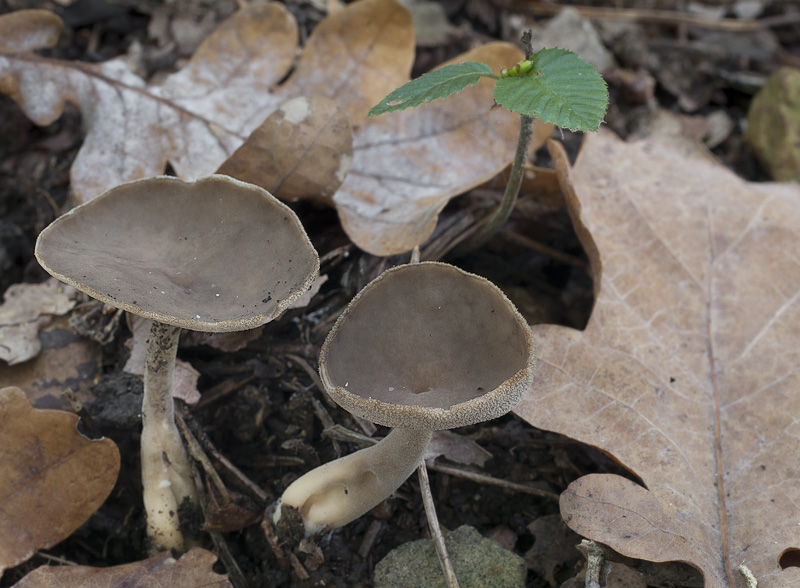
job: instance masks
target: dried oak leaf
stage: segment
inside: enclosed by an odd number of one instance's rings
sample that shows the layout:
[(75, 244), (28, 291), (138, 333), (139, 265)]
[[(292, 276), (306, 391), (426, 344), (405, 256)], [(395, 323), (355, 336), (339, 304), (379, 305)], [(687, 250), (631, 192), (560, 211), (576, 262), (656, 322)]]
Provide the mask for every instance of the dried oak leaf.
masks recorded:
[(107, 568), (95, 568), (87, 566), (70, 566), (66, 567), (44, 566), (36, 569), (14, 585), (14, 588), (105, 588), (116, 587), (139, 588), (233, 588), (226, 575), (218, 574), (211, 569), (217, 558), (213, 553), (200, 548), (193, 548), (177, 560), (167, 551), (146, 560)]
[(407, 11), (394, 0), (360, 0), (330, 16), (314, 30), (290, 79), (279, 87), (275, 87), (294, 63), (298, 37), (296, 21), (282, 5), (275, 3), (251, 3), (228, 19), (207, 38), (184, 68), (166, 78), (162, 84), (149, 84), (131, 72), (122, 58), (91, 64), (50, 59), (28, 53), (0, 55), (0, 91), (11, 96), (36, 124), (48, 124), (60, 117), (66, 100), (78, 106), (88, 133), (71, 169), (72, 187), (79, 202), (86, 201), (122, 182), (163, 173), (168, 161), (181, 178), (194, 179), (214, 172), (267, 116), (287, 100), (301, 95), (326, 97), (337, 102), (349, 116), (359, 116), (405, 80), (413, 59), (413, 32)]
[(7, 14), (0, 17), (0, 54), (13, 53), (35, 50), (54, 46), (57, 42), (63, 28), (63, 24), (59, 17), (50, 11), (37, 9), (26, 9)]
[(26, 560), (37, 550), (50, 547), (67, 537), (93, 514), (105, 500), (115, 484), (120, 465), (120, 456), (116, 445), (109, 439), (93, 441), (82, 436), (76, 429), (78, 419), (76, 415), (60, 411), (33, 409), (21, 388), (9, 387), (0, 389), (0, 572)]
[[(425, 241), (433, 232), (439, 214), (451, 198), (484, 182), (498, 173), (513, 159), (519, 127), (519, 116), (495, 105), (492, 94), (495, 82), (489, 78), (483, 80), (444, 101), (435, 101), (419, 108), (371, 118), (354, 132), (354, 154), (349, 173), (334, 199), (343, 228), (356, 245), (374, 255), (390, 255), (404, 252)], [(523, 55), (516, 47), (506, 43), (489, 43), (463, 54), (448, 62), (482, 61), (496, 71), (521, 59)], [(537, 121), (531, 152), (543, 143), (554, 127)]]
[(645, 487), (617, 475), (597, 474), (582, 477), (570, 485), (561, 498), (561, 514), (572, 529), (629, 557), (658, 562), (682, 560), (703, 572), (706, 588), (745, 586), (737, 567), (746, 563), (762, 588), (800, 586), (800, 568), (793, 565), (800, 550), (800, 473), (797, 456), (800, 451), (800, 211), (800, 189), (796, 185), (748, 184), (720, 165), (663, 140), (626, 144), (608, 132), (588, 137), (573, 169), (569, 169), (563, 149), (553, 152), (576, 229), (591, 259), (597, 302), (584, 332), (551, 325), (532, 326), (542, 362), (537, 381), (515, 412), (531, 424), (566, 435), (606, 451), (639, 476)]
[(311, 199), (328, 203), (347, 175), (353, 156), (353, 137), (347, 115), (332, 100), (318, 96), (307, 97), (303, 96), (289, 100), (283, 104), (263, 122), (216, 172), (258, 185), (285, 200)]

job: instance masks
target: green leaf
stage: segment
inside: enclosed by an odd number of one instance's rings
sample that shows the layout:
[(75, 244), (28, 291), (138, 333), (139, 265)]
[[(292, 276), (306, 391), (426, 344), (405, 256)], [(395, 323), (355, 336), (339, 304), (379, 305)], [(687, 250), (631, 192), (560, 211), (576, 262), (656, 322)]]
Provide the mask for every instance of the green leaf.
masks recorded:
[(491, 68), (486, 64), (478, 62), (466, 62), (464, 63), (444, 66), (408, 82), (388, 95), (377, 105), (370, 110), (367, 116), (372, 116), (416, 106), (438, 99), (443, 99), (463, 89), (468, 85), (473, 86), (484, 76), (492, 76)]
[(608, 104), (608, 90), (605, 82), (593, 66), (582, 60), (574, 53), (564, 49), (541, 49), (532, 58), (533, 65), (526, 76), (499, 79), (495, 87), (494, 96), (496, 102), (509, 110), (577, 131), (596, 131), (601, 123)]

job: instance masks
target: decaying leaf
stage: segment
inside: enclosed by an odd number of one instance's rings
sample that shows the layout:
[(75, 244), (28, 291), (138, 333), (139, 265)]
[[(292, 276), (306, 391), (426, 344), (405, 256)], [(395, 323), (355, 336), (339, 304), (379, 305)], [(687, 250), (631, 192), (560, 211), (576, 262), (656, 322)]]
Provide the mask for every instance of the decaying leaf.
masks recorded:
[[(442, 102), (436, 101), (420, 108), (370, 118), (355, 132), (353, 161), (348, 175), (334, 199), (343, 226), (349, 237), (361, 248), (375, 255), (390, 255), (404, 252), (425, 241), (433, 231), (439, 214), (451, 198), (485, 181), (503, 169), (513, 158), (519, 126), (519, 116), (494, 106), (492, 94), (494, 81), (487, 78)], [(522, 53), (511, 44), (491, 42), (459, 56), (447, 63), (474, 61), (486, 63), (495, 71), (522, 58)], [(536, 132), (537, 137), (544, 135), (538, 145), (532, 140), (531, 152), (540, 146), (553, 128), (548, 126), (543, 133)]]
[(33, 409), (21, 388), (9, 387), (0, 389), (0, 572), (29, 558), (35, 550), (51, 547), (71, 534), (103, 503), (115, 484), (120, 465), (119, 451), (111, 440), (90, 441), (76, 430), (78, 416), (66, 412)]
[(412, 19), (407, 9), (401, 4), (392, 0), (358, 0), (340, 10), (336, 11), (317, 25), (308, 39), (293, 75), (278, 91), (284, 100), (300, 96), (322, 96), (332, 100), (348, 115), (353, 126), (359, 126), (372, 106), (392, 90), (407, 81), (414, 61), (414, 33)]
[(76, 333), (70, 326), (66, 317), (58, 317), (40, 331), (37, 336), (42, 343), (41, 349), (35, 357), (25, 362), (0, 369), (0, 388), (15, 386), (22, 389), (31, 403), (37, 408), (62, 409), (69, 409), (69, 404), (63, 396), (65, 389), (69, 388), (74, 392), (78, 401), (87, 404), (94, 398), (90, 390), (100, 372), (101, 357), (100, 346)]
[(431, 441), (425, 451), (424, 459), (434, 461), (438, 456), (443, 456), (453, 462), (466, 465), (476, 465), (482, 468), (486, 461), (492, 457), (491, 453), (469, 438), (457, 434), (451, 431), (434, 431)]
[(37, 50), (54, 46), (57, 42), (63, 27), (61, 20), (53, 13), (47, 10), (27, 9), (6, 14), (0, 17), (0, 54), (13, 53)]
[(331, 100), (326, 98), (301, 96), (290, 100), (283, 104), (263, 122), (216, 172), (258, 185), (284, 200), (313, 199), (328, 202), (347, 175), (353, 155), (353, 138), (347, 115)]
[(561, 512), (570, 528), (627, 556), (650, 561), (684, 561), (703, 571), (706, 588), (745, 586), (737, 567), (744, 562), (757, 578), (759, 588), (799, 586), (800, 473), (796, 462), (800, 444), (800, 344), (800, 189), (795, 185), (747, 184), (725, 168), (664, 141), (625, 144), (607, 131), (588, 137), (574, 168), (569, 170), (563, 150), (553, 152), (576, 228), (592, 261), (597, 302), (584, 332), (556, 326), (534, 325), (541, 363), (536, 383), (515, 412), (537, 427), (562, 433), (608, 452), (643, 479), (645, 488), (619, 476), (600, 474), (586, 476), (571, 484), (561, 499)]
[(406, 9), (393, 0), (361, 0), (332, 15), (314, 31), (292, 77), (281, 88), (274, 88), (292, 66), (297, 48), (297, 26), (291, 14), (279, 3), (250, 3), (226, 21), (205, 40), (186, 67), (167, 78), (162, 85), (148, 84), (129, 70), (122, 58), (93, 64), (48, 59), (29, 53), (0, 55), (0, 91), (11, 96), (34, 122), (47, 125), (59, 117), (67, 100), (79, 106), (88, 134), (71, 169), (72, 186), (78, 201), (85, 201), (122, 182), (163, 173), (168, 161), (181, 178), (192, 179), (213, 173), (272, 111), (292, 97), (321, 95), (337, 101), (349, 115), (363, 112), (406, 78), (413, 58), (413, 32)]
[(49, 279), (41, 284), (14, 284), (6, 290), (3, 303), (0, 307), (0, 359), (11, 365), (22, 363), (36, 356), (42, 348), (38, 332), (50, 323), (52, 315), (63, 315), (75, 306), (75, 289), (54, 279)]
[(113, 586), (161, 588), (233, 588), (227, 576), (216, 573), (211, 569), (217, 558), (213, 553), (200, 548), (193, 548), (177, 560), (167, 551), (143, 561), (106, 568), (96, 568), (85, 566), (45, 566), (38, 568), (23, 578), (13, 588), (105, 588)]

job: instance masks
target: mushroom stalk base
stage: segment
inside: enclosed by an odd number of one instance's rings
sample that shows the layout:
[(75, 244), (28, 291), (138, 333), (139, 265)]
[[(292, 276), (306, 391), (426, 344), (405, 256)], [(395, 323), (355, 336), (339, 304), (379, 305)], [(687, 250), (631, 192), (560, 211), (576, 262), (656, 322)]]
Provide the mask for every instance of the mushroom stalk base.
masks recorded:
[(302, 476), (286, 489), (275, 511), (274, 521), (277, 525), (281, 517), (281, 508), (285, 505), (298, 509), (302, 517), (307, 537), (325, 529), (343, 526), (368, 512), (395, 491), (419, 466), (432, 435), (432, 431), (396, 428), (377, 444), (323, 465)]
[(144, 379), (143, 424), (141, 447), (143, 495), (147, 521), (147, 533), (153, 544), (153, 548), (158, 550), (175, 549), (184, 552), (186, 543), (179, 525), (178, 509), (187, 497), (192, 504), (197, 504), (197, 496), (192, 473), (174, 417), (174, 403), (172, 395), (173, 374), (180, 332), (180, 328), (154, 321), (150, 334)]

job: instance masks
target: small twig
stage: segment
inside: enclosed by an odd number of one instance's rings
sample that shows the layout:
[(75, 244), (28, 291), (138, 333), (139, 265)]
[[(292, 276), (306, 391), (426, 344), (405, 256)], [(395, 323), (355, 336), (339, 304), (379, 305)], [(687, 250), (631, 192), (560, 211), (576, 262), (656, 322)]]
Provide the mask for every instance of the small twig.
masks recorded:
[(271, 502), (271, 498), (256, 484), (223, 455), (219, 451), (210, 440), (203, 430), (190, 413), (185, 412), (182, 416), (186, 424), (195, 437), (202, 445), (206, 453), (231, 477), (232, 481), (242, 490), (248, 493), (260, 506), (265, 507)]
[(334, 425), (323, 430), (322, 435), (334, 440), (351, 443), (355, 444), (362, 448), (374, 445), (378, 443), (378, 441), (370, 437), (354, 431), (338, 424), (334, 424)]
[(272, 519), (271, 509), (267, 509), (261, 523), (261, 527), (264, 533), (266, 539), (276, 559), (279, 568), (285, 569), (287, 565), (287, 557), (285, 552), (281, 547), (277, 537)]
[(79, 565), (78, 563), (68, 560), (62, 557), (48, 554), (42, 551), (36, 551), (37, 555), (47, 560), (68, 566), (75, 566)]
[(382, 529), (386, 526), (385, 522), (377, 519), (373, 520), (365, 533), (358, 551), (359, 556), (363, 559), (366, 559), (375, 543)]
[(299, 559), (295, 554), (290, 552), (288, 556), (289, 560), (294, 571), (299, 580), (304, 581), (309, 579), (310, 575), (302, 564)]
[[(203, 518), (207, 520), (207, 513), (208, 497), (202, 482), (198, 464), (202, 466), (207, 475), (213, 479), (216, 475), (216, 481), (222, 486), (215, 485), (219, 492), (222, 487), (222, 495), (226, 502), (230, 502), (230, 497), (221, 481), (216, 474), (207, 457), (181, 417), (176, 410), (175, 415), (177, 423), (184, 440), (184, 444), (194, 461), (190, 460), (190, 464), (199, 498), (199, 505)], [(230, 577), (230, 581), (234, 588), (249, 588), (249, 584), (236, 560), (231, 552), (223, 535), (217, 532), (208, 531), (220, 560)]]
[(487, 475), (474, 472), (449, 465), (445, 465), (434, 462), (427, 465), (431, 470), (463, 478), (477, 483), (496, 486), (514, 491), (527, 493), (556, 501), (559, 501), (559, 495), (553, 492), (537, 488), (524, 484), (517, 483), (504, 480)]
[(421, 493), (430, 531), (446, 582), (449, 588), (458, 588), (459, 585), (449, 557), (442, 532), (438, 521), (431, 491), (429, 479), (425, 462), (423, 460), (418, 469)]
[(224, 381), (206, 391), (198, 402), (190, 407), (190, 411), (196, 412), (217, 401), (224, 397), (229, 395), (257, 379), (256, 374), (252, 374), (239, 381), (229, 379)]
[(503, 236), (516, 243), (568, 265), (585, 268), (589, 265), (587, 262), (577, 257), (570, 255), (524, 236), (510, 230), (505, 230), (501, 232)]
[(355, 415), (352, 415), (355, 421), (366, 435), (370, 436), (374, 435), (377, 431), (377, 427), (371, 422)]
[(219, 495), (223, 506), (229, 504), (231, 500), (230, 495), (225, 485), (221, 479), (201, 446), (186, 424), (180, 413), (176, 410), (175, 415), (175, 419), (178, 426), (184, 439), (186, 448), (194, 460), (199, 463), (205, 473), (211, 481)]
[(744, 577), (748, 588), (757, 588), (758, 584), (757, 580), (753, 574), (746, 565), (743, 563), (738, 566), (738, 570)]
[(298, 355), (290, 353), (287, 353), (283, 356), (294, 362), (304, 370), (311, 379), (314, 384), (319, 391), (327, 405), (331, 408), (335, 408), (338, 406), (330, 397), (326, 391), (325, 387), (320, 378), (317, 372), (305, 359)]
[[(317, 417), (322, 423), (324, 430), (334, 426), (335, 422), (322, 403), (316, 397), (312, 396), (311, 399), (314, 411)], [(337, 439), (332, 439), (332, 444), (337, 457), (341, 457), (341, 448)]]
[(250, 585), (235, 558), (231, 552), (229, 547), (222, 534), (217, 532), (209, 532), (216, 551), (230, 576), (230, 580), (235, 588), (249, 588)]

